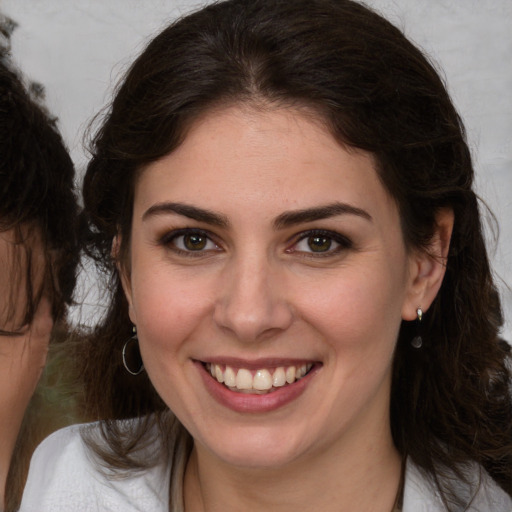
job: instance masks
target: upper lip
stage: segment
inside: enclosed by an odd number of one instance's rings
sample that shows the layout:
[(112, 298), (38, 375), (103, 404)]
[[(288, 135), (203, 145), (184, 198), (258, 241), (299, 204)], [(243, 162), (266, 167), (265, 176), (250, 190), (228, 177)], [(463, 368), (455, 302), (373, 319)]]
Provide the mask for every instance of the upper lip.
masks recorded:
[(276, 368), (286, 366), (299, 366), (305, 364), (314, 364), (318, 362), (312, 359), (304, 358), (292, 358), (270, 357), (251, 359), (250, 360), (236, 357), (230, 357), (216, 356), (214, 357), (197, 360), (204, 364), (208, 363), (220, 365), (224, 365), (237, 368), (242, 368), (256, 370), (263, 368)]

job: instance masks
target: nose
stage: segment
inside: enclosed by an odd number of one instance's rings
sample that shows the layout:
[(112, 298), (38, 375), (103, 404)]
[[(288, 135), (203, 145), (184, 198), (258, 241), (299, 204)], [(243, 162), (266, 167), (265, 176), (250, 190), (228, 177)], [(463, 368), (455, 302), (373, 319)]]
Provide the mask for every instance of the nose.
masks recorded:
[(258, 259), (254, 257), (242, 259), (226, 267), (223, 273), (222, 288), (219, 292), (214, 313), (214, 319), (218, 326), (234, 335), (239, 341), (250, 342), (263, 340), (278, 334), (288, 328), (293, 320), (293, 312), (290, 304), (286, 297), (286, 292), (281, 273), (282, 269), (272, 267), (271, 263), (264, 257)]

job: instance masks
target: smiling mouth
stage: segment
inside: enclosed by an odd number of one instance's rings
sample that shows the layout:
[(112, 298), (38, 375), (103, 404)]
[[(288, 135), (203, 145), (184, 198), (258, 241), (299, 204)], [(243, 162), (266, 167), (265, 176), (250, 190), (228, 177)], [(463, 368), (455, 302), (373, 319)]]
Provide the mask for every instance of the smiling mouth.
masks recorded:
[(313, 367), (313, 363), (305, 363), (300, 365), (282, 366), (274, 368), (265, 368), (254, 370), (243, 368), (236, 368), (226, 365), (210, 363), (202, 363), (206, 370), (215, 380), (234, 392), (250, 394), (265, 394), (273, 392), (290, 385), (301, 379), (309, 373)]

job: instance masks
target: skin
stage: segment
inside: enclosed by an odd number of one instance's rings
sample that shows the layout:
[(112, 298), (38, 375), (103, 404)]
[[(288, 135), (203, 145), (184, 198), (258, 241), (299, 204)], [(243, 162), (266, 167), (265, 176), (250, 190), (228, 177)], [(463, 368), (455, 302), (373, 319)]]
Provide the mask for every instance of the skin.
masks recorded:
[[(25, 262), (23, 258), (19, 270), (13, 274), (13, 258), (24, 253), (14, 243), (15, 238), (12, 231), (0, 232), (0, 267), (7, 270), (0, 278), (0, 328), (5, 331), (13, 331), (14, 335), (0, 336), (0, 437), (1, 441), (0, 446), (0, 503), (3, 503), (5, 484), (13, 451), (27, 406), (34, 392), (45, 364), (53, 322), (50, 302), (44, 295), (38, 305), (31, 325), (21, 325), (25, 308)], [(32, 281), (36, 290), (42, 285), (44, 258), (37, 232), (26, 227), (23, 230), (25, 236), (31, 240), (33, 277)], [(14, 315), (9, 314), (9, 309), (14, 303)], [(15, 294), (9, 293), (12, 288)]]
[[(439, 259), (405, 248), (396, 204), (379, 181), (371, 155), (341, 147), (322, 126), (300, 111), (280, 109), (255, 110), (248, 107), (233, 107), (208, 113), (194, 124), (180, 148), (144, 169), (136, 184), (129, 264), (121, 266), (123, 283), (130, 306), (130, 318), (137, 327), (142, 358), (155, 388), (192, 435), (196, 443), (184, 478), (186, 510), (312, 510), (358, 511), (391, 510), (397, 491), (402, 461), (392, 443), (388, 415), (393, 354), (401, 320), (415, 320), (418, 305), (427, 310), (441, 284), (444, 268)], [(242, 412), (218, 403), (206, 389), (201, 362), (222, 361), (231, 356), (239, 359), (243, 367), (263, 358), (268, 362), (299, 359), (316, 365), (301, 394), (283, 406), (264, 412)], [(439, 228), (430, 251), (442, 257), (448, 250), (452, 216), (445, 211), (438, 220)], [(182, 229), (203, 230), (209, 237), (203, 250), (187, 251)], [(209, 218), (193, 219), (185, 210), (167, 206), (178, 203), (215, 213), (221, 223), (213, 224)], [(284, 220), (284, 213), (324, 207), (325, 218)], [(320, 253), (311, 250), (309, 230), (321, 230), (330, 248)], [(335, 214), (324, 206), (344, 204)]]

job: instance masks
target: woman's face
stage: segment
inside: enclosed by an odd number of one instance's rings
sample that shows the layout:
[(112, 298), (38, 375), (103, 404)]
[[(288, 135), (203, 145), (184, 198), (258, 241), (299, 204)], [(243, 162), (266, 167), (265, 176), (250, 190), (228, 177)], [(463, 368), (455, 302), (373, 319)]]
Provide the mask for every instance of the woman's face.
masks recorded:
[(280, 466), (336, 448), (359, 443), (370, 451), (372, 439), (390, 437), (388, 412), (393, 354), (402, 317), (412, 321), (418, 302), (418, 256), (409, 253), (404, 246), (397, 207), (380, 182), (370, 155), (341, 147), (323, 127), (298, 112), (284, 109), (258, 113), (248, 108), (231, 108), (208, 114), (195, 124), (178, 150), (145, 168), (136, 185), (130, 261), (123, 280), (129, 301), (131, 319), (136, 326), (145, 367), (156, 390), (193, 436), (197, 447), (230, 464), (253, 467)]

